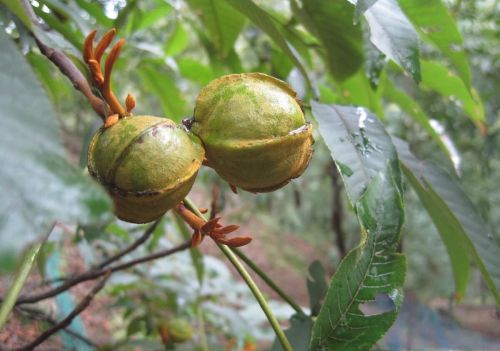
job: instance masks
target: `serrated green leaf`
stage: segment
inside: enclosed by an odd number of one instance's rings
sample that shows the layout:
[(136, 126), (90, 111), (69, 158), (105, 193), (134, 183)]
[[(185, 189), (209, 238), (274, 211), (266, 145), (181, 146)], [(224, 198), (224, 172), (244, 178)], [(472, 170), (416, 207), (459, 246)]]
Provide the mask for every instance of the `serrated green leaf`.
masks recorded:
[(484, 109), (480, 98), (476, 95), (474, 90), (469, 91), (464, 82), (449, 69), (443, 65), (439, 63), (431, 61), (427, 61), (421, 60), (422, 78), (422, 82), (423, 86), (431, 89), (449, 98), (459, 105), (465, 113), (472, 121), (480, 123), (485, 120)]
[[(378, 0), (364, 12), (364, 16), (370, 28), (370, 39), (373, 44), (390, 59), (394, 61), (410, 74), (416, 82), (421, 82), (421, 76), (419, 58), (419, 46), (417, 33), (412, 25), (400, 8), (396, 0)], [(356, 0), (348, 0), (352, 3)]]
[(195, 12), (199, 16), (210, 36), (211, 40), (217, 47), (224, 57), (230, 52), (245, 23), (245, 17), (237, 10), (224, 1), (208, 0), (187, 0), (188, 4)]
[(320, 0), (302, 0), (302, 7), (295, 1), (290, 2), (294, 13), (301, 21), (320, 41), (325, 49), (325, 60), (332, 75), (335, 79), (340, 81), (344, 80), (355, 73), (361, 66), (363, 62), (362, 47), (362, 32), (360, 26), (354, 26), (352, 20), (354, 13), (354, 6), (343, 0), (326, 1)]
[(0, 115), (0, 130), (8, 131), (0, 140), (0, 161), (2, 165), (0, 181), (0, 191), (4, 197), (0, 205), (0, 252), (11, 251), (17, 252), (28, 242), (35, 239), (47, 230), (48, 226), (56, 220), (68, 223), (78, 222), (87, 224), (100, 223), (110, 219), (111, 201), (102, 189), (80, 170), (70, 165), (67, 160), (61, 142), (54, 112), (40, 84), (24, 58), (4, 32), (0, 31), (0, 104), (2, 108)]
[(471, 74), (469, 65), (463, 45), (463, 39), (452, 16), (444, 3), (440, 0), (398, 0), (399, 5), (424, 38), (431, 42), (448, 57), (453, 64), (468, 89), (471, 87)]
[[(392, 167), (388, 166), (386, 171), (380, 172), (372, 181), (355, 206), (362, 229), (361, 245), (348, 253), (339, 266), (333, 278), (326, 297), (313, 329), (310, 350), (368, 350), (393, 324), (399, 312), (403, 299), (403, 287), (406, 265), (406, 261), (403, 255), (394, 253), (403, 221), (403, 206), (399, 187), (392, 174)], [(369, 314), (363, 311), (364, 305), (375, 301), (381, 295), (389, 298), (392, 305), (389, 310), (378, 311), (374, 314)]]
[(500, 287), (500, 248), (498, 244), (493, 238), (470, 200), (457, 183), (444, 171), (428, 162), (424, 162), (417, 159), (412, 155), (406, 143), (394, 138), (400, 158), (404, 173), (417, 193), (422, 203), (434, 222), (447, 249), (454, 273), (457, 297), (462, 297), (466, 288), (468, 269), (464, 267), (464, 263), (468, 263), (466, 257), (473, 259), (479, 268), (487, 285), (495, 298), (496, 302), (500, 307), (500, 295), (498, 291)]
[(275, 43), (292, 61), (299, 70), (304, 78), (308, 86), (312, 89), (312, 86), (307, 71), (301, 62), (297, 54), (291, 49), (283, 36), (278, 29), (277, 29), (268, 13), (255, 4), (252, 0), (223, 0), (249, 19), (272, 39)]
[(164, 51), (165, 55), (170, 56), (174, 56), (182, 52), (186, 48), (189, 43), (189, 35), (187, 31), (186, 31), (181, 23), (177, 23), (175, 28), (169, 38), (164, 47)]
[(169, 74), (151, 66), (146, 66), (139, 69), (139, 73), (146, 89), (156, 95), (163, 110), (164, 116), (178, 122), (185, 116), (187, 112), (186, 103), (180, 91), (177, 87), (175, 79)]
[[(312, 112), (318, 121), (320, 131), (343, 178), (349, 198), (356, 211), (361, 227), (361, 240), (359, 245), (347, 254), (340, 264), (333, 278), (322, 306), (315, 323), (309, 350), (367, 350), (386, 332), (396, 319), (402, 302), (404, 277), (406, 268), (406, 261), (403, 255), (395, 253), (404, 217), (401, 179), (398, 158), (392, 141), (382, 125), (373, 114), (361, 108), (319, 104), (312, 101)], [(364, 311), (365, 304), (375, 302), (380, 295), (391, 301), (391, 308), (371, 314)]]
[(346, 189), (352, 204), (355, 204), (365, 190), (372, 178), (380, 172), (385, 170), (387, 161), (391, 160), (393, 167), (398, 168), (397, 155), (391, 140), (383, 127), (372, 113), (361, 107), (357, 107), (321, 104), (311, 100), (312, 112), (319, 124), (319, 130), (329, 149), (346, 185)]

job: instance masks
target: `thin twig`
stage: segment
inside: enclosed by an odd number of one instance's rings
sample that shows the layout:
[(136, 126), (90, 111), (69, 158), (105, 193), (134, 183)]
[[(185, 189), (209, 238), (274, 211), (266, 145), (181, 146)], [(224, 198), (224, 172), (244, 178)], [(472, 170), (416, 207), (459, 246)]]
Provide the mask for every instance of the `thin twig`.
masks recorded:
[(34, 348), (42, 343), (54, 334), (70, 325), (73, 319), (78, 316), (81, 312), (87, 308), (95, 296), (104, 286), (112, 271), (107, 271), (104, 276), (93, 288), (80, 302), (67, 317), (52, 327), (48, 329), (39, 336), (32, 342), (22, 347), (15, 349), (15, 351), (26, 351), (33, 350)]
[(264, 272), (247, 256), (240, 250), (236, 248), (231, 248), (232, 251), (246, 264), (271, 288), (285, 301), (299, 314), (305, 316), (305, 314), (301, 307), (287, 294)]
[[(155, 221), (152, 225), (148, 227), (140, 237), (129, 246), (125, 249), (111, 256), (93, 267), (96, 269), (101, 269), (105, 267), (118, 260), (127, 254), (131, 252), (147, 241), (154, 231), (158, 225), (161, 219)], [(40, 286), (44, 286), (48, 285), (67, 281), (72, 278), (65, 276), (67, 277), (57, 277), (49, 280), (45, 280)]]
[(96, 266), (98, 268), (103, 268), (116, 261), (120, 259), (120, 258), (134, 250), (148, 240), (155, 230), (162, 218), (160, 218), (147, 228), (141, 237), (140, 237), (130, 245), (130, 246), (116, 254), (108, 258)]
[(191, 239), (190, 239), (178, 245), (168, 249), (161, 250), (155, 253), (136, 259), (116, 265), (106, 269), (92, 269), (73, 277), (69, 278), (63, 283), (54, 289), (41, 293), (28, 296), (22, 296), (16, 301), (16, 305), (28, 303), (34, 303), (57, 295), (67, 290), (80, 283), (90, 280), (96, 279), (104, 275), (109, 271), (113, 272), (124, 270), (139, 264), (157, 259), (162, 258), (191, 247)]
[[(228, 259), (247, 285), (261, 307), (273, 329), (281, 345), (285, 351), (293, 351), (289, 341), (280, 326), (278, 321), (274, 315), (263, 294), (248, 272), (231, 249), (227, 246), (219, 243), (216, 244), (219, 248)], [(205, 216), (201, 213), (196, 205), (187, 197), (183, 201), (187, 208), (188, 208), (200, 218), (206, 221)]]
[[(38, 309), (27, 306), (17, 306), (15, 310), (22, 314), (29, 315), (30, 319), (39, 320), (48, 323), (54, 326), (58, 324), (58, 321), (47, 314), (43, 311)], [(63, 327), (62, 331), (78, 339), (92, 347), (97, 348), (98, 346), (96, 343), (75, 331), (68, 326), (64, 328)]]
[[(80, 91), (87, 99), (96, 113), (104, 120), (105, 116), (105, 110), (103, 101), (100, 98), (93, 94), (90, 86), (85, 76), (67, 56), (62, 52), (48, 46), (38, 39), (33, 31), (32, 35), (35, 39), (35, 41), (41, 53), (49, 59), (71, 82), (76, 90)], [(42, 30), (46, 30), (41, 25), (28, 0), (21, 0), (21, 4), (25, 9), (33, 24)]]

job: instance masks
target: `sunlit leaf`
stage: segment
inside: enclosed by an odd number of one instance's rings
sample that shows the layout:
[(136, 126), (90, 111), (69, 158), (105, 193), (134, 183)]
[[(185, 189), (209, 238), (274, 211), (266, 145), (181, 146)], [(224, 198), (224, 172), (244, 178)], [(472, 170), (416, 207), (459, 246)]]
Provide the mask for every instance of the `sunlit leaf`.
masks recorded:
[(198, 83), (202, 86), (206, 85), (211, 81), (216, 78), (215, 74), (209, 66), (202, 64), (199, 60), (188, 58), (180, 58), (177, 62), (180, 72), (183, 77), (194, 81)]
[(448, 57), (453, 64), (468, 89), (470, 89), (471, 81), (471, 74), (465, 51), (463, 45), (463, 41), (454, 19), (445, 5), (441, 0), (398, 0), (399, 5), (424, 38), (431, 42)]
[(499, 263), (500, 247), (491, 234), (474, 207), (470, 200), (455, 180), (444, 171), (431, 163), (418, 160), (411, 153), (406, 143), (400, 140), (395, 139), (403, 170), (406, 177), (416, 191), (425, 208), (434, 222), (447, 249), (454, 273), (457, 297), (462, 297), (465, 291), (468, 275), (468, 268), (463, 266), (468, 263), (467, 257), (473, 259), (480, 270), (487, 285), (492, 292), (498, 305), (500, 305), (500, 267)]
[(386, 74), (383, 74), (382, 77), (378, 92), (382, 97), (388, 101), (396, 104), (410, 117), (416, 122), (422, 126), (440, 147), (448, 156), (450, 156), (447, 148), (444, 144), (440, 136), (431, 125), (428, 117), (418, 102), (401, 90), (397, 88), (393, 82), (388, 78)]
[(293, 12), (301, 21), (320, 41), (325, 49), (325, 59), (328, 67), (334, 78), (341, 81), (354, 74), (361, 66), (363, 62), (362, 47), (362, 34), (360, 26), (354, 26), (352, 19), (354, 15), (354, 6), (343, 0), (326, 1), (320, 0), (302, 0), (302, 7), (295, 1), (291, 2)]
[(169, 74), (151, 66), (147, 66), (140, 68), (139, 73), (144, 84), (145, 89), (155, 94), (159, 101), (165, 117), (169, 118), (176, 121), (180, 121), (186, 115), (187, 111), (186, 103), (177, 87), (175, 79)]
[(28, 28), (32, 28), (33, 25), (28, 14), (27, 13), (22, 3), (18, 0), (0, 0), (0, 4), (1, 3), (11, 12), (19, 18), (24, 25)]
[(232, 49), (235, 42), (241, 31), (245, 22), (245, 17), (238, 11), (224, 1), (202, 0), (187, 0), (188, 3), (199, 17), (210, 35), (211, 41), (215, 44), (222, 54), (225, 57)]
[(443, 65), (439, 63), (431, 61), (426, 61), (422, 60), (421, 64), (422, 72), (422, 80), (423, 86), (431, 89), (449, 98), (460, 106), (470, 119), (476, 122), (485, 121), (484, 108), (479, 97), (476, 95), (474, 90), (470, 91), (467, 88), (464, 82), (449, 69)]
[(258, 6), (251, 0), (224, 0), (248, 18), (258, 27), (269, 36), (284, 53), (287, 54), (295, 65), (300, 71), (307, 83), (309, 87), (312, 87), (307, 71), (301, 62), (297, 54), (291, 49), (283, 36), (274, 24), (268, 13)]
[(48, 226), (56, 220), (68, 223), (98, 223), (110, 219), (111, 202), (102, 189), (80, 170), (69, 164), (60, 141), (59, 131), (54, 112), (41, 86), (24, 58), (2, 30), (0, 33), (0, 105), (2, 109), (0, 116), (0, 129), (7, 132), (0, 140), (0, 162), (2, 166), (0, 181), (0, 189), (4, 199), (0, 204), (0, 246), (2, 252), (13, 250), (17, 252), (28, 242), (37, 238), (47, 230)]
[(180, 53), (188, 46), (189, 42), (189, 35), (187, 31), (186, 31), (181, 23), (177, 23), (174, 30), (168, 39), (164, 47), (165, 55), (170, 56), (174, 56)]

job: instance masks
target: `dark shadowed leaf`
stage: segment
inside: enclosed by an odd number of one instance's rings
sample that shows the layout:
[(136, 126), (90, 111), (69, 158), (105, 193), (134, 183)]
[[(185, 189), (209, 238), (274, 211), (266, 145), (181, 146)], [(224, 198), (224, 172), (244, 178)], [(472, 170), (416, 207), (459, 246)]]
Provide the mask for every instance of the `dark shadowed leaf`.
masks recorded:
[(441, 0), (398, 0), (401, 7), (410, 20), (419, 31), (423, 38), (431, 42), (448, 57), (453, 64), (468, 89), (470, 89), (471, 79), (471, 73), (463, 45), (463, 40), (454, 19), (445, 5)]
[(312, 316), (316, 316), (318, 314), (321, 307), (322, 300), (325, 295), (328, 288), (327, 283), (325, 279), (326, 275), (324, 268), (318, 260), (312, 262), (308, 269), (309, 275), (306, 282), (309, 295), (311, 314)]
[[(378, 0), (364, 12), (364, 16), (370, 28), (370, 39), (374, 45), (388, 57), (394, 61), (412, 76), (415, 81), (419, 82), (421, 79), (419, 60), (419, 46), (417, 33), (412, 25), (400, 8), (396, 0)], [(355, 3), (355, 0), (348, 1)]]
[(2, 165), (0, 187), (4, 199), (0, 203), (0, 233), (1, 251), (19, 250), (29, 241), (34, 240), (47, 231), (48, 226), (55, 221), (68, 223), (79, 222), (88, 224), (101, 222), (110, 219), (111, 202), (102, 189), (80, 170), (70, 165), (60, 142), (59, 131), (54, 112), (41, 86), (22, 55), (18, 52), (16, 47), (2, 31), (0, 37), (0, 103), (2, 109), (0, 116), (0, 129), (7, 132), (0, 140), (0, 161)]
[(302, 0), (302, 7), (295, 1), (291, 2), (293, 12), (300, 20), (321, 42), (325, 49), (325, 58), (328, 68), (335, 79), (341, 81), (354, 74), (361, 66), (363, 62), (362, 47), (362, 36), (361, 27), (353, 25), (354, 6), (343, 0), (326, 1), (320, 0)]
[(417, 193), (422, 203), (434, 222), (446, 246), (454, 272), (457, 297), (462, 297), (465, 291), (468, 275), (468, 263), (467, 256), (474, 260), (480, 270), (487, 285), (492, 292), (498, 305), (500, 305), (500, 295), (498, 291), (500, 287), (500, 248), (477, 212), (470, 200), (453, 178), (443, 170), (428, 162), (424, 162), (417, 159), (412, 155), (405, 141), (393, 138), (397, 147), (404, 173)]
[[(296, 314), (290, 318), (290, 322), (291, 326), (286, 330), (285, 329), (285, 334), (291, 345), (294, 351), (306, 351), (310, 341), (313, 322), (310, 317)], [(281, 351), (284, 349), (276, 338), (270, 350), (271, 351)]]

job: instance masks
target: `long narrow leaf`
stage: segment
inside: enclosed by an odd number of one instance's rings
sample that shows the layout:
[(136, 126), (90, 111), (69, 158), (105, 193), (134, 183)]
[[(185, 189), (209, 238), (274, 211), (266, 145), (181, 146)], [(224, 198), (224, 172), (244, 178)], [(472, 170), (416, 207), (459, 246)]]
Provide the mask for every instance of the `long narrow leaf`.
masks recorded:
[(14, 306), (23, 286), (27, 279), (34, 263), (41, 248), (43, 244), (37, 243), (32, 246), (26, 253), (17, 273), (11, 286), (0, 308), (0, 330), (3, 328), (11, 311)]
[(429, 213), (442, 237), (448, 251), (454, 272), (456, 288), (459, 295), (463, 295), (465, 289), (467, 270), (464, 265), (468, 257), (474, 260), (480, 270), (487, 285), (491, 291), (498, 305), (500, 306), (500, 295), (498, 291), (500, 287), (500, 247), (489, 232), (470, 200), (460, 187), (446, 172), (428, 162), (424, 162), (417, 159), (412, 155), (406, 143), (398, 139), (394, 139), (406, 177), (417, 192), (425, 208)]

